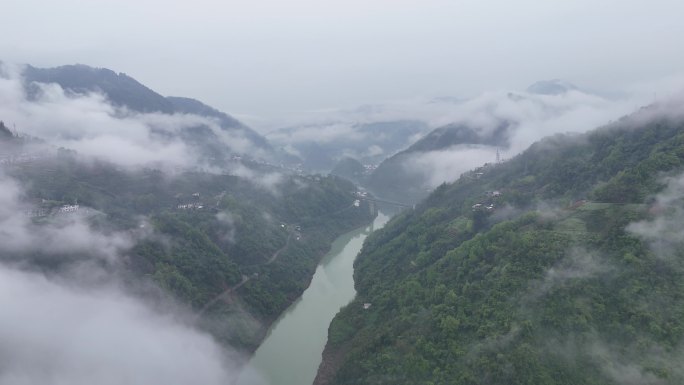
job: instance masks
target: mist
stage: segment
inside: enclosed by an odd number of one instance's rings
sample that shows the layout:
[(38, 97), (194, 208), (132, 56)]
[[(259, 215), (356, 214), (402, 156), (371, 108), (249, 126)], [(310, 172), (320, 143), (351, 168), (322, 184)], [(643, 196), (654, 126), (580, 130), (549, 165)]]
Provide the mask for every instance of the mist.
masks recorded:
[(0, 265), (0, 303), (3, 309), (0, 323), (0, 385), (27, 385), (50, 384), (58, 385), (123, 384), (158, 385), (191, 383), (224, 385), (230, 382), (232, 368), (228, 367), (227, 354), (210, 336), (196, 330), (173, 315), (156, 313), (143, 303), (112, 287), (85, 290), (55, 282), (41, 275), (14, 270)]
[(682, 241), (684, 240), (684, 174), (668, 177), (661, 179), (666, 187), (654, 197), (652, 207), (653, 217), (648, 219), (631, 223), (626, 228), (627, 232), (647, 242), (654, 254), (660, 258), (675, 262), (679, 260), (678, 256), (681, 252)]
[(137, 229), (129, 232), (115, 231), (107, 233), (94, 229), (88, 220), (90, 216), (99, 215), (95, 210), (90, 214), (84, 213), (87, 208), (76, 213), (58, 215), (49, 223), (41, 225), (34, 223), (25, 212), (33, 207), (22, 199), (23, 190), (18, 182), (0, 172), (0, 253), (25, 254), (34, 252), (49, 253), (86, 255), (92, 258), (99, 258), (108, 263), (115, 263), (120, 253), (131, 248), (137, 240), (144, 238), (148, 232), (144, 229)]
[[(73, 384), (228, 384), (237, 371), (235, 367), (242, 358), (219, 344), (210, 335), (195, 328), (189, 311), (166, 296), (158, 303), (148, 303), (162, 291), (148, 281), (137, 283), (140, 288), (134, 290), (130, 282), (123, 282), (125, 256), (137, 242), (157, 236), (142, 217), (141, 226), (125, 231), (111, 231), (95, 228), (91, 223), (92, 216), (103, 215), (97, 211), (82, 207), (78, 212), (58, 214), (45, 221), (36, 222), (24, 213), (33, 207), (24, 199), (25, 193), (20, 183), (8, 176), (0, 174), (0, 293), (2, 312), (0, 322), (0, 385)], [(41, 264), (53, 266), (45, 276), (41, 271)], [(31, 260), (41, 254), (46, 259), (38, 264)], [(229, 228), (227, 236), (232, 236), (233, 229)]]
[(27, 97), (21, 76), (21, 66), (7, 71), (9, 76), (0, 79), (0, 116), (22, 134), (44, 139), (51, 146), (72, 149), (84, 156), (113, 163), (125, 168), (152, 167), (164, 169), (210, 167), (205, 157), (180, 137), (181, 133), (207, 127), (228, 151), (239, 154), (249, 153), (257, 157), (262, 151), (258, 149), (246, 138), (222, 129), (214, 119), (191, 114), (140, 113), (112, 105), (104, 95), (94, 92), (83, 94), (66, 93), (58, 84), (35, 83), (40, 91), (34, 100)]
[[(400, 160), (407, 174), (421, 176), (425, 182), (424, 188), (433, 188), (442, 183), (454, 181), (463, 173), (485, 164), (495, 162), (497, 150), (503, 160), (512, 158), (540, 139), (559, 133), (582, 133), (599, 127), (633, 112), (639, 107), (650, 101), (647, 96), (636, 94), (630, 97), (618, 99), (610, 99), (576, 90), (572, 90), (558, 95), (545, 95), (505, 91), (486, 93), (476, 98), (442, 107), (441, 114), (432, 115), (430, 126), (437, 127), (454, 124), (474, 129), (480, 138), (489, 138), (496, 141), (505, 141), (508, 145), (461, 144), (433, 151), (412, 151)], [(502, 137), (498, 137), (495, 130), (505, 122), (508, 126)]]
[(79, 94), (66, 91), (56, 84), (34, 83), (39, 89), (37, 97), (29, 98), (26, 93), (21, 75), (22, 67), (17, 65), (2, 64), (4, 76), (0, 76), (0, 119), (22, 136), (36, 138), (40, 141), (26, 146), (25, 153), (43, 157), (61, 147), (75, 151), (82, 162), (105, 161), (130, 172), (145, 167), (159, 169), (170, 175), (176, 174), (180, 171), (197, 170), (214, 173), (236, 175), (275, 194), (283, 175), (276, 171), (263, 172), (251, 169), (240, 162), (230, 162), (213, 159), (202, 145), (186, 138), (197, 130), (208, 129), (213, 137), (211, 146), (218, 146), (221, 156), (246, 154), (252, 159), (260, 160), (269, 157), (265, 150), (256, 145), (239, 130), (224, 130), (214, 118), (190, 114), (140, 113), (110, 103), (104, 94), (94, 92)]
[[(256, 349), (271, 324), (302, 291), (336, 230), (365, 219), (356, 213), (377, 214), (361, 189), (408, 207), (436, 187), (482, 165), (508, 161), (542, 138), (561, 133), (584, 133), (640, 111), (628, 124), (637, 125), (654, 117), (683, 118), (681, 99), (671, 100), (684, 86), (684, 3), (680, 0), (520, 1), (378, 0), (374, 1), (256, 0), (250, 2), (162, 1), (5, 0), (0, 35), (0, 120), (13, 132), (0, 134), (0, 385), (84, 384), (231, 384), (248, 357), (231, 349)], [(669, 351), (655, 343), (643, 351), (640, 339), (652, 324), (637, 324), (639, 311), (656, 309), (657, 278), (626, 295), (643, 307), (616, 331), (636, 324), (635, 342), (616, 343), (608, 334), (591, 330), (550, 341), (550, 354), (578, 353), (594, 361), (607, 378), (622, 384), (660, 384), (660, 377), (631, 351), (644, 353), (649, 361), (672, 368), (674, 379), (682, 378), (683, 343), (678, 328)], [(228, 113), (229, 117), (181, 103), (160, 110), (192, 113), (139, 112), (133, 96), (127, 108), (94, 87), (77, 90), (56, 84), (26, 83), (21, 64), (49, 67), (79, 63), (126, 73), (159, 94), (195, 98)], [(617, 280), (627, 270), (620, 262), (636, 255), (617, 255), (582, 244), (534, 271), (536, 277), (518, 300), (531, 310), (558, 292)], [(681, 263), (684, 220), (684, 175), (662, 175), (662, 191), (648, 199), (649, 215), (624, 227), (624, 237), (643, 244), (646, 257), (656, 256), (653, 271)], [(385, 184), (409, 198), (385, 196), (373, 182), (375, 166), (447, 125), (474, 131), (478, 139), (403, 153), (390, 173), (415, 182)], [(455, 210), (431, 210), (427, 201), (367, 245), (366, 254), (390, 238), (426, 247), (441, 234), (433, 224)], [(502, 349), (531, 331), (511, 314), (496, 320), (483, 320), (474, 330), (485, 350)], [(308, 172), (329, 172), (344, 157), (352, 175), (360, 188), (334, 178), (290, 177)], [(376, 300), (353, 320), (364, 328), (382, 320), (383, 302)], [(536, 92), (528, 86), (545, 78), (578, 84), (558, 93)], [(521, 216), (521, 208), (488, 206), (492, 223)], [(500, 320), (511, 327), (497, 338), (481, 338)], [(559, 219), (566, 209), (539, 207), (540, 217)], [(598, 299), (578, 297), (567, 315), (584, 315), (584, 302)], [(384, 346), (391, 334), (362, 342), (402, 350), (401, 344)], [(387, 285), (366, 285), (384, 302)], [(466, 231), (434, 246), (453, 248)], [(462, 345), (434, 358), (458, 359)], [(428, 223), (411, 226), (425, 207)], [(392, 310), (410, 323), (399, 300)], [(66, 211), (74, 197), (83, 202), (77, 211)], [(508, 200), (506, 186), (482, 186), (501, 189), (501, 200)], [(356, 354), (356, 347), (347, 346), (340, 356)], [(437, 345), (424, 349), (425, 357), (439, 350)], [(435, 326), (424, 322), (414, 335)], [(561, 300), (541, 310), (555, 312)], [(265, 221), (253, 221), (247, 215), (263, 215)], [(520, 194), (509, 199), (522, 202), (528, 195)], [(474, 219), (466, 232), (480, 227)], [(266, 264), (243, 264), (251, 258)], [(301, 186), (303, 194), (287, 195)], [(351, 325), (344, 338), (356, 332)]]

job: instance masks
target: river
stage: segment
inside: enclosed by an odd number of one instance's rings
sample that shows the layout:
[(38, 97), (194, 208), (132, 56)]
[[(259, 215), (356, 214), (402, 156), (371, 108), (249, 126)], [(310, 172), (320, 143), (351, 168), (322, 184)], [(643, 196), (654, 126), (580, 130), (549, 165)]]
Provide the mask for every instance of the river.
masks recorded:
[(389, 220), (389, 216), (380, 212), (372, 224), (355, 230), (338, 237), (334, 242), (329, 253), (325, 255), (316, 270), (311, 283), (300, 298), (289, 307), (274, 324), (263, 343), (257, 350), (238, 380), (237, 385), (311, 385), (315, 377), (327, 339), (328, 328), (332, 319), (344, 305), (348, 304), (355, 296), (353, 277), (353, 263), (365, 239), (372, 231), (380, 228)]

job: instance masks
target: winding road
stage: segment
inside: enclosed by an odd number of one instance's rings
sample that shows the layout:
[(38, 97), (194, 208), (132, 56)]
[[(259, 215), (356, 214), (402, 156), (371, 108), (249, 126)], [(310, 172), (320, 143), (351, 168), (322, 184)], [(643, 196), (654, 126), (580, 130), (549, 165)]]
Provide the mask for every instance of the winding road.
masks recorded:
[[(232, 292), (244, 285), (252, 279), (252, 276), (242, 275), (242, 281), (225, 290), (206, 303), (198, 312), (196, 316), (197, 319), (201, 318), (204, 313), (213, 305), (220, 301), (228, 301)], [(288, 247), (294, 233), (292, 230), (289, 230), (289, 234), (285, 244), (273, 253), (265, 263), (261, 264), (245, 266), (242, 267), (266, 266), (275, 262), (281, 253), (283, 251)]]

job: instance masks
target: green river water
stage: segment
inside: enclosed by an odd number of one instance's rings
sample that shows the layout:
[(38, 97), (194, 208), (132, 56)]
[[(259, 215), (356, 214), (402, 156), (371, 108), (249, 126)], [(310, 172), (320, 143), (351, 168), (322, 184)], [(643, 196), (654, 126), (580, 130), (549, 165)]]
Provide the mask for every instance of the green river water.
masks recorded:
[(353, 280), (353, 263), (365, 239), (372, 231), (380, 228), (389, 220), (389, 216), (380, 212), (372, 225), (354, 230), (339, 237), (335, 240), (329, 253), (324, 256), (315, 273), (310, 286), (296, 302), (292, 304), (274, 324), (264, 342), (258, 349), (240, 376), (237, 385), (308, 385), (312, 384), (321, 360), (321, 355), (327, 340), (327, 333), (330, 322), (340, 309), (351, 301), (355, 295)]

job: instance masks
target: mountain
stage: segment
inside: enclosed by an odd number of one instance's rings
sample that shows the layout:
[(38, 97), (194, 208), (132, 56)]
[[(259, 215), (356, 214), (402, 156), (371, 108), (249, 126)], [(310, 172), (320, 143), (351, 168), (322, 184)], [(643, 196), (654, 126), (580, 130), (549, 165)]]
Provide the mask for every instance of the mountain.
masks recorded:
[(6, 141), (11, 139), (14, 138), (14, 134), (5, 126), (4, 122), (0, 121), (0, 140)]
[[(180, 97), (165, 97), (150, 89), (124, 73), (117, 73), (107, 68), (96, 68), (80, 65), (68, 65), (52, 68), (38, 68), (28, 65), (23, 72), (25, 88), (30, 99), (36, 99), (40, 94), (41, 90), (37, 83), (56, 83), (68, 92), (81, 95), (94, 92), (101, 93), (114, 105), (118, 107), (125, 107), (130, 110), (141, 113), (192, 114), (215, 120), (219, 125), (221, 129), (235, 137), (234, 142), (239, 142), (241, 137), (247, 139), (254, 148), (273, 155), (273, 150), (266, 139), (228, 114), (224, 113), (193, 99)], [(201, 147), (215, 156), (231, 151), (222, 147), (217, 147), (219, 141), (215, 134), (205, 127), (199, 126), (185, 132), (186, 139), (206, 147)], [(254, 156), (254, 151), (237, 152)]]
[(349, 180), (358, 183), (364, 179), (366, 175), (366, 170), (363, 165), (359, 161), (353, 158), (347, 157), (340, 160), (337, 164), (330, 172), (331, 175), (335, 175)]
[[(370, 175), (367, 182), (368, 187), (380, 196), (395, 200), (413, 203), (425, 197), (429, 192), (430, 175), (418, 167), (414, 168), (411, 167), (417, 157), (427, 153), (462, 149), (483, 146), (495, 148), (508, 146), (508, 139), (510, 132), (513, 128), (513, 124), (506, 121), (499, 121), (492, 130), (465, 124), (451, 124), (437, 128), (404, 150), (384, 160)], [(459, 176), (454, 174), (453, 178)]]
[(551, 95), (558, 95), (566, 93), (570, 91), (577, 91), (580, 89), (572, 84), (568, 82), (558, 79), (554, 79), (550, 80), (539, 81), (534, 83), (527, 88), (527, 92), (532, 94)]
[(508, 146), (508, 132), (511, 128), (511, 122), (501, 121), (491, 130), (486, 130), (463, 124), (451, 124), (437, 128), (402, 152), (402, 153), (421, 152), (425, 152), (445, 149), (455, 145), (470, 144), (481, 144), (504, 147)]
[(197, 100), (191, 98), (179, 97), (170, 97), (165, 99), (172, 104), (175, 113), (193, 114), (208, 117), (212, 117), (219, 120), (221, 127), (238, 129), (253, 143), (259, 147), (267, 149), (271, 147), (266, 139), (231, 116), (225, 113), (208, 106)]
[(555, 81), (539, 82), (529, 88), (527, 92), (508, 92), (504, 91), (484, 93), (474, 98), (447, 105), (439, 104), (440, 113), (431, 120), (437, 128), (409, 147), (382, 162), (368, 179), (368, 188), (378, 196), (408, 203), (414, 203), (424, 198), (441, 183), (454, 181), (464, 172), (476, 167), (518, 154), (535, 141), (547, 135), (569, 132), (583, 132), (632, 111), (633, 107), (622, 101), (583, 91), (567, 82)]
[(335, 317), (329, 328), (329, 339), (315, 384), (575, 384), (684, 384), (679, 357), (684, 348), (684, 248), (680, 230), (684, 221), (684, 120), (678, 112), (682, 103), (652, 106), (587, 134), (557, 135), (539, 141), (509, 161), (476, 169), (437, 189), (413, 210), (408, 210), (369, 237), (355, 263), (354, 281), (358, 296)]
[(117, 73), (109, 69), (103, 68), (95, 68), (80, 64), (60, 66), (53, 68), (39, 68), (27, 65), (23, 72), (29, 96), (36, 97), (40, 89), (31, 83), (56, 83), (64, 89), (74, 93), (81, 94), (93, 92), (99, 92), (105, 95), (109, 101), (118, 106), (125, 107), (138, 112), (160, 112), (169, 114), (175, 112), (173, 104), (161, 95), (150, 89), (124, 73)]
[[(275, 155), (267, 141), (230, 116), (193, 99), (161, 96), (126, 75), (84, 66), (68, 66), (51, 69), (26, 68), (23, 78), (7, 75), (6, 81), (14, 87), (2, 87), (2, 121), (18, 122), (19, 134), (0, 123), (0, 234), (0, 265), (67, 284), (77, 292), (109, 285), (121, 286), (123, 294), (162, 312), (177, 314), (188, 327), (208, 333), (226, 348), (244, 358), (255, 351), (276, 319), (308, 286), (319, 262), (337, 236), (372, 221), (376, 211), (366, 202), (357, 202), (356, 185), (336, 176), (298, 175), (258, 158), (260, 149), (267, 155)], [(27, 95), (12, 91), (23, 86)], [(58, 83), (62, 89), (45, 84)]]
[(268, 133), (267, 137), (272, 143), (299, 158), (302, 168), (318, 172), (328, 172), (342, 159), (346, 157), (352, 157), (364, 164), (376, 164), (389, 156), (411, 144), (415, 138), (427, 129), (427, 125), (423, 122), (415, 120), (398, 120), (394, 121), (382, 121), (367, 123), (358, 123), (351, 121), (338, 121), (327, 123), (309, 124), (279, 129)]
[[(227, 348), (250, 354), (258, 347), (273, 322), (307, 287), (320, 260), (338, 235), (372, 221), (374, 213), (364, 201), (354, 206), (356, 187), (348, 181), (335, 177), (281, 175), (277, 169), (264, 165), (245, 176), (196, 172), (169, 173), (151, 168), (128, 170), (109, 163), (86, 158), (73, 151), (16, 141), (14, 155), (0, 158), (3, 212), (0, 221), (0, 262), (5, 266), (19, 266), (25, 270), (62, 278), (75, 287), (89, 284), (90, 280), (121, 280), (127, 288), (127, 294), (147, 301), (180, 304), (194, 317), (194, 324), (212, 335)], [(267, 180), (275, 180), (274, 185), (263, 185)], [(77, 275), (68, 275), (76, 269)]]

